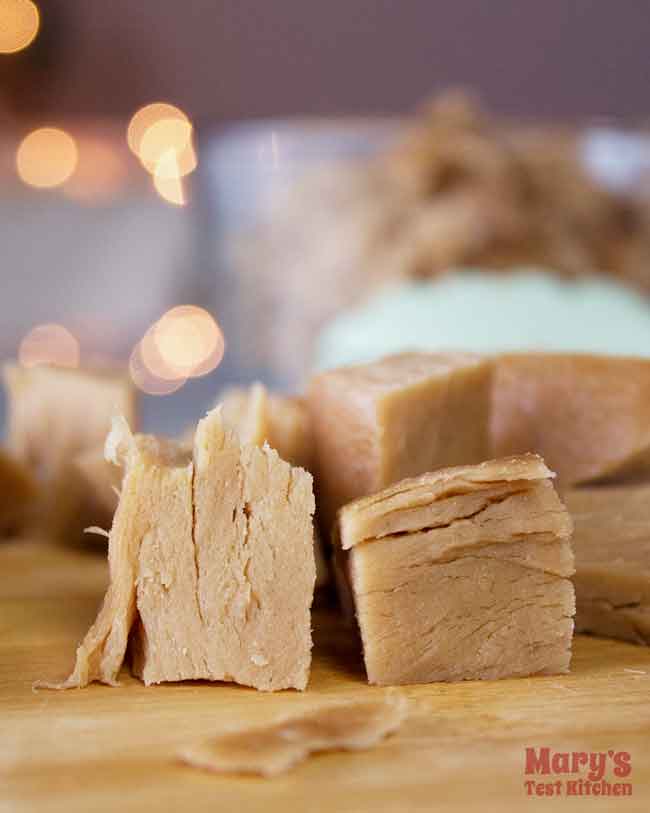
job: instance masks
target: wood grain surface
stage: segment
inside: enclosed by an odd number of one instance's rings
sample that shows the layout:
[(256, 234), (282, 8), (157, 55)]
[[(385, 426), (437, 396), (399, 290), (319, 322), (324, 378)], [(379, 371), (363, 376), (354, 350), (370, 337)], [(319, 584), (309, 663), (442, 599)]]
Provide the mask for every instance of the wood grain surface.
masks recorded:
[[(271, 780), (210, 775), (179, 763), (175, 755), (179, 745), (219, 732), (382, 691), (367, 685), (354, 640), (330, 609), (316, 611), (313, 673), (307, 691), (266, 694), (228, 684), (188, 683), (146, 688), (125, 671), (120, 689), (94, 685), (87, 689), (59, 692), (32, 689), (34, 680), (62, 678), (72, 666), (75, 647), (94, 616), (106, 582), (106, 565), (102, 556), (78, 550), (65, 550), (35, 540), (0, 544), (0, 811), (222, 811), (396, 811), (535, 810), (649, 811), (650, 802), (650, 648), (580, 636), (575, 639), (572, 673), (562, 676), (455, 684), (435, 684), (398, 689), (411, 700), (410, 715), (400, 731), (372, 751), (316, 755), (292, 772)], [(561, 751), (628, 751), (631, 755), (632, 797), (565, 796), (528, 798), (524, 782), (525, 748), (546, 746)], [(617, 781), (608, 770), (607, 780)]]

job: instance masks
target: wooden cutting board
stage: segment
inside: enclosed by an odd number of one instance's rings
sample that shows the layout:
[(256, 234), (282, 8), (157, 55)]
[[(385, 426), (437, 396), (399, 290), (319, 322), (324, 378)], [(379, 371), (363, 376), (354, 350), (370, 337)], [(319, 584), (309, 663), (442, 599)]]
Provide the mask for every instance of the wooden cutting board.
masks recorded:
[[(572, 673), (561, 676), (448, 685), (436, 684), (399, 689), (411, 700), (411, 714), (399, 732), (371, 751), (317, 755), (289, 774), (270, 780), (209, 775), (179, 763), (175, 756), (178, 746), (217, 732), (353, 698), (375, 696), (383, 690), (367, 686), (352, 635), (340, 626), (332, 609), (316, 612), (314, 664), (308, 691), (266, 694), (228, 684), (186, 683), (147, 688), (125, 673), (121, 689), (98, 686), (64, 692), (31, 689), (34, 680), (60, 678), (70, 669), (76, 645), (93, 618), (106, 582), (106, 566), (102, 556), (25, 541), (0, 545), (0, 810), (91, 811), (109, 810), (202, 811), (304, 811), (535, 810), (650, 811), (650, 648), (580, 636), (575, 639)], [(619, 781), (608, 771), (606, 780), (631, 782), (633, 796), (624, 798), (564, 795), (527, 798), (524, 749), (546, 747), (561, 751), (601, 752), (626, 751), (631, 754), (632, 773)], [(536, 781), (567, 780), (573, 776), (532, 777)]]

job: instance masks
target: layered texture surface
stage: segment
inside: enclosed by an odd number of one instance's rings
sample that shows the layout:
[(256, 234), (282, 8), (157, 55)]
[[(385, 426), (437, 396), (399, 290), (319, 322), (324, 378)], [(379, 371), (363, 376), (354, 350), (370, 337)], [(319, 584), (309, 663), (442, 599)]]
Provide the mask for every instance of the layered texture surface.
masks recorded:
[(465, 467), (450, 468), (401, 482), (377, 494), (349, 504), (338, 515), (338, 541), (351, 599), (359, 626), (369, 682), (386, 685), (566, 672), (569, 666), (575, 604), (571, 577), (574, 567), (570, 544), (571, 520), (552, 486), (551, 473), (538, 456), (527, 455)]
[(315, 578), (312, 519), (314, 504), (311, 475), (284, 462), (269, 446), (240, 445), (238, 438), (226, 427), (217, 408), (198, 424), (193, 453), (184, 446), (149, 436), (132, 436), (125, 421), (118, 419), (107, 441), (107, 456), (125, 466), (120, 500), (109, 538), (110, 585), (97, 620), (78, 649), (75, 670), (64, 686), (82, 686), (93, 680), (115, 684), (130, 639), (133, 670), (148, 684), (174, 680), (199, 679), (235, 681), (261, 689), (306, 688), (312, 651), (310, 614)]

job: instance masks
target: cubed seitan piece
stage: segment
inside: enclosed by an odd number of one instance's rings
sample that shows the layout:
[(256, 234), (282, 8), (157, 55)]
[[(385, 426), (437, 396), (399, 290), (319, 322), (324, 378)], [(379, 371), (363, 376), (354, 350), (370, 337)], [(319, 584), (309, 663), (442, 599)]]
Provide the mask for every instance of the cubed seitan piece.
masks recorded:
[(112, 416), (119, 414), (124, 415), (133, 427), (137, 421), (136, 392), (126, 372), (120, 369), (86, 370), (40, 366), (29, 368), (8, 364), (4, 369), (8, 398), (8, 445), (15, 456), (28, 467), (41, 486), (40, 520), (50, 535), (68, 541), (80, 540), (84, 526), (110, 522), (111, 515), (103, 511), (101, 498), (76, 465), (77, 458), (102, 447), (111, 426)]
[(311, 659), (311, 633), (310, 614), (315, 578), (312, 519), (314, 504), (311, 475), (286, 463), (268, 446), (241, 445), (233, 432), (225, 427), (218, 408), (198, 424), (193, 453), (186, 446), (146, 436), (132, 437), (125, 420), (118, 421), (107, 441), (107, 456), (122, 462), (126, 470), (109, 541), (111, 583), (100, 614), (78, 650), (75, 670), (64, 686), (82, 686), (93, 680), (115, 683), (130, 638), (133, 671), (147, 684), (192, 679), (233, 681), (265, 690), (306, 687)]
[(0, 449), (0, 536), (13, 534), (23, 531), (33, 518), (33, 513), (38, 495), (38, 489), (37, 484), (30, 472), (23, 464), (5, 451)]
[(319, 506), (325, 530), (330, 528), (338, 509), (353, 499), (374, 493), (399, 480), (445, 466), (480, 462), (488, 457), (488, 432), (492, 362), (472, 354), (456, 353), (404, 353), (363, 365), (344, 367), (324, 372), (313, 379), (309, 391), (309, 402), (316, 442)]
[(377, 745), (382, 739), (399, 728), (406, 716), (408, 707), (406, 699), (399, 696), (387, 696), (382, 698), (330, 705), (266, 725), (226, 733), (184, 747), (178, 754), (183, 761), (195, 767), (218, 773), (255, 774), (270, 777), (283, 773), (303, 761), (312, 753), (335, 750), (354, 751), (367, 749)]
[(650, 359), (568, 354), (527, 353), (502, 355), (496, 359), (491, 427), (492, 455), (497, 456), (534, 452), (540, 454), (557, 474), (561, 489), (575, 484), (608, 480), (626, 480), (650, 475)]
[(132, 427), (136, 425), (136, 399), (134, 387), (126, 371), (121, 369), (87, 370), (45, 366), (27, 368), (17, 365), (6, 365), (4, 371), (8, 397), (8, 444), (16, 456), (27, 463), (43, 478), (55, 477), (77, 454), (102, 445), (110, 429), (112, 416), (124, 415)]
[(374, 495), (349, 504), (340, 510), (337, 529), (338, 545), (347, 558), (344, 565), (359, 626), (369, 683), (384, 685), (560, 673), (569, 671), (574, 611), (573, 556), (570, 544), (571, 521), (553, 486), (552, 475), (540, 457), (529, 455), (462, 467), (449, 468), (403, 481)]
[(576, 630), (600, 635), (650, 645), (650, 484), (626, 486), (605, 486), (568, 490), (563, 496), (574, 523), (573, 543), (576, 563), (576, 572), (573, 578), (576, 594)]
[(256, 383), (247, 388), (232, 388), (225, 391), (218, 401), (222, 404), (224, 420), (235, 428), (243, 442), (261, 445), (266, 442), (277, 451), (281, 458), (294, 465), (310, 470), (313, 465), (314, 453), (313, 436), (308, 408), (305, 400), (297, 396), (269, 393), (263, 385)]
[[(256, 383), (247, 388), (230, 388), (222, 394), (222, 412), (224, 421), (236, 431), (242, 443), (261, 445), (267, 443), (278, 452), (281, 458), (296, 466), (311, 470), (314, 463), (314, 443), (310, 416), (305, 400), (297, 396), (270, 394), (262, 384)], [(316, 566), (316, 588), (324, 587), (329, 581), (329, 570), (323, 551), (322, 541), (316, 528), (314, 536), (314, 550)]]

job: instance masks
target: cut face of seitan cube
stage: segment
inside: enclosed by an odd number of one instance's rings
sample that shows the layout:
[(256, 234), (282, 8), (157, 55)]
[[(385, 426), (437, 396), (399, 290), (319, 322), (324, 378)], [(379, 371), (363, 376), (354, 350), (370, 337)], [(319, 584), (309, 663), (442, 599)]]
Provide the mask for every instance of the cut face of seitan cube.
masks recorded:
[[(237, 434), (241, 443), (261, 446), (266, 443), (278, 452), (280, 457), (293, 465), (312, 470), (314, 462), (314, 444), (310, 417), (306, 402), (297, 396), (269, 394), (262, 384), (256, 383), (246, 389), (234, 388), (225, 391), (222, 395), (222, 412), (224, 423), (232, 428)], [(316, 586), (321, 587), (329, 583), (329, 570), (325, 560), (319, 535), (314, 533), (314, 550), (317, 577)]]
[(353, 499), (376, 492), (397, 481), (445, 466), (479, 462), (487, 458), (491, 375), (491, 362), (475, 355), (459, 353), (404, 353), (369, 364), (335, 369), (318, 375), (311, 382), (309, 396), (316, 445), (319, 506), (326, 528), (330, 527), (339, 508)]
[(338, 542), (361, 635), (369, 683), (384, 685), (495, 678), (567, 672), (569, 666), (575, 605), (572, 582), (573, 557), (570, 545), (571, 519), (552, 486), (551, 474), (540, 457), (528, 455), (465, 467), (450, 468), (398, 483), (379, 493), (344, 506), (338, 517)]
[(496, 359), (491, 427), (492, 444), (491, 455), (496, 456), (533, 452), (540, 454), (557, 473), (562, 489), (579, 483), (633, 479), (650, 475), (650, 360), (574, 354), (505, 354)]
[(576, 572), (573, 578), (576, 592), (576, 630), (595, 634), (650, 645), (650, 484), (630, 486), (605, 486), (568, 490), (563, 496), (574, 522), (573, 543), (576, 561)]
[(185, 446), (145, 436), (132, 437), (125, 422), (118, 422), (107, 442), (108, 457), (124, 461), (125, 471), (120, 500), (109, 541), (111, 583), (101, 613), (78, 651), (76, 669), (64, 686), (84, 685), (93, 680), (114, 683), (123, 660), (130, 633), (133, 671), (147, 684), (194, 679), (235, 681), (261, 689), (306, 688), (311, 660), (311, 609), (315, 576), (312, 534), (313, 496), (311, 475), (282, 461), (270, 447), (241, 446), (233, 433), (225, 428), (218, 409), (198, 424), (193, 455)]
[(315, 509), (311, 475), (282, 461), (273, 449), (251, 445), (239, 446), (233, 435), (225, 428), (217, 409), (199, 423), (195, 440), (195, 483), (194, 487), (195, 535), (199, 605), (209, 643), (208, 664), (213, 679), (231, 680), (264, 689), (305, 688), (308, 678), (311, 655), (311, 623), (310, 614), (315, 578), (312, 517)]

